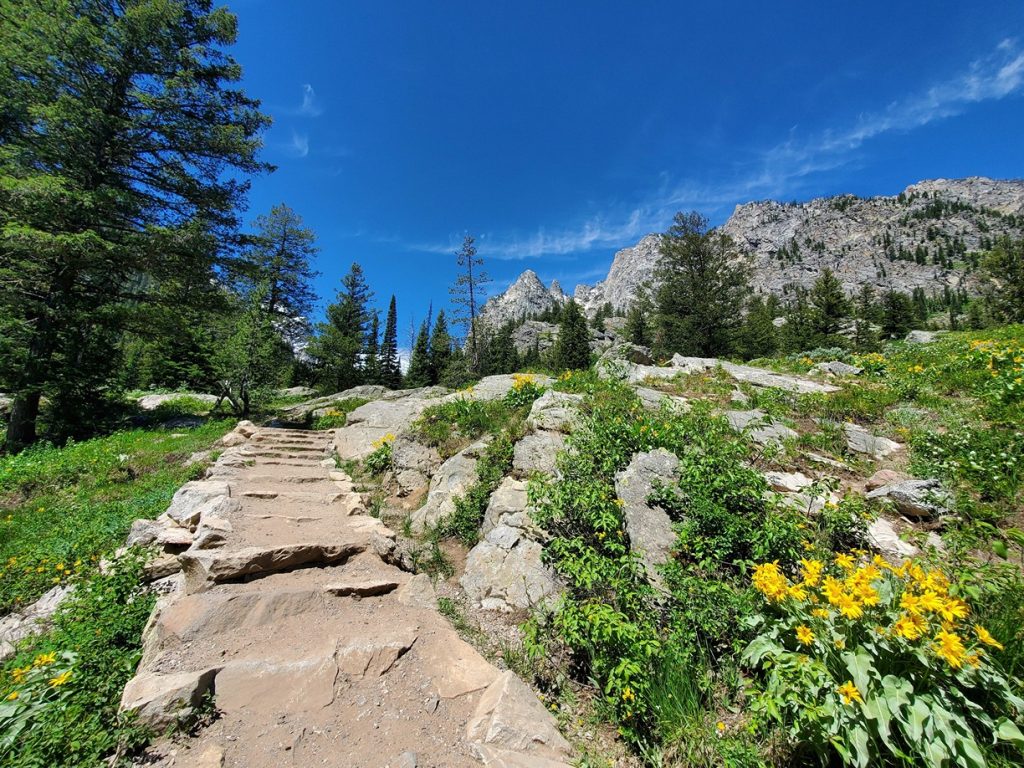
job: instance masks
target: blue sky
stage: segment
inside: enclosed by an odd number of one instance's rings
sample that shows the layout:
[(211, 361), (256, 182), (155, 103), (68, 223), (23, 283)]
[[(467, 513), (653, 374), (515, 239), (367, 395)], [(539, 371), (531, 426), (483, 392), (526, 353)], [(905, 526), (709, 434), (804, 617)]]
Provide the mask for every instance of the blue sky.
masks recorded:
[(720, 224), (738, 203), (767, 198), (790, 200), (842, 193), (893, 194), (921, 178), (972, 176), (1024, 177), (1024, 3), (1014, 0), (983, 2), (680, 2), (356, 2), (352, 0), (234, 0), (240, 31), (233, 53), (245, 70), (244, 86), (274, 118), (263, 155), (279, 169), (253, 182), (249, 213), (253, 216), (282, 201), (296, 209), (319, 235), (319, 295), (328, 301), (353, 260), (362, 264), (382, 306), (396, 293), (402, 334), (424, 317), (430, 300), (443, 307), (455, 273), (454, 252), (466, 232), (476, 235), (497, 293), (526, 267), (571, 288), (603, 278), (615, 251), (665, 227), (676, 210), (698, 209)]

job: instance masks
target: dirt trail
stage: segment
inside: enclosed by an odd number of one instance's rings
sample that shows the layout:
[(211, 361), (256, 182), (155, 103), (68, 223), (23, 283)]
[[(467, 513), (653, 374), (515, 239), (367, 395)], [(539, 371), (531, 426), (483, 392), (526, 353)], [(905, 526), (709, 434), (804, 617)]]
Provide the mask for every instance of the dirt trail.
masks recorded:
[(168, 513), (192, 536), (192, 544), (178, 555), (184, 575), (178, 590), (160, 599), (145, 633), (143, 661), (125, 691), (122, 705), (159, 730), (194, 708), (204, 696), (211, 696), (219, 716), (195, 735), (157, 743), (151, 756), (157, 765), (256, 768), (285, 766), (390, 767), (469, 766), (566, 766), (571, 750), (532, 691), (510, 672), (499, 671), (462, 640), (438, 612), (429, 578), (406, 573), (390, 563), (395, 534), (367, 512), (347, 475), (324, 465), (334, 433), (262, 428), (253, 430), (246, 443), (224, 453), (205, 480), (184, 486)]

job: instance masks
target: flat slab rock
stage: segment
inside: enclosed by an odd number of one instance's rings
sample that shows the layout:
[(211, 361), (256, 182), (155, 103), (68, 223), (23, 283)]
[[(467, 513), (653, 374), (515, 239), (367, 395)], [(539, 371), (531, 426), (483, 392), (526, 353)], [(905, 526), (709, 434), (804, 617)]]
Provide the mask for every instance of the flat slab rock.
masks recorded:
[(798, 437), (798, 433), (794, 430), (775, 420), (760, 410), (750, 410), (746, 411), (730, 410), (725, 415), (731, 427), (737, 431), (746, 432), (753, 441), (760, 444), (777, 443)]
[(902, 450), (903, 446), (899, 443), (884, 437), (874, 435), (859, 425), (847, 422), (843, 425), (847, 446), (851, 451), (869, 455), (877, 459), (885, 458)]

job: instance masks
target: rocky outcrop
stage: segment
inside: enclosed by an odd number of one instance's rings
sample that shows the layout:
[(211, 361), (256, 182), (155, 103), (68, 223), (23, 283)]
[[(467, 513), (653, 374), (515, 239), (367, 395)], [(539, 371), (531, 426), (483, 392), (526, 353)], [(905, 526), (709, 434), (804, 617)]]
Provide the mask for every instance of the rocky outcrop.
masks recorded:
[(507, 477), (493, 493), (487, 508), (481, 532), (483, 538), (473, 548), (468, 555), (464, 574), (460, 581), (469, 599), (484, 609), (504, 611), (533, 608), (562, 591), (556, 576), (542, 560), (543, 547), (539, 539), (539, 532), (530, 520), (526, 483)]
[(628, 466), (614, 477), (617, 496), (622, 503), (623, 515), (631, 549), (638, 554), (652, 584), (659, 586), (664, 582), (659, 569), (669, 558), (676, 541), (671, 519), (661, 507), (651, 504), (649, 499), (659, 486), (671, 487), (678, 482), (677, 473), (680, 459), (664, 448), (635, 455)]
[(217, 403), (219, 399), (217, 396), (209, 394), (185, 392), (171, 393), (145, 395), (137, 399), (137, 403), (139, 408), (144, 411), (152, 411), (168, 403), (185, 398), (198, 401), (211, 406)]
[(464, 495), (477, 480), (477, 462), (490, 441), (489, 436), (474, 443), (442, 463), (432, 478), (428, 495), (424, 505), (412, 513), (411, 522), (414, 531), (421, 532), (436, 525), (454, 513), (456, 499)]
[(60, 585), (52, 588), (33, 603), (19, 611), (0, 617), (0, 662), (15, 654), (16, 645), (24, 638), (45, 631), (59, 606), (72, 590), (72, 586)]
[(576, 287), (574, 297), (583, 307), (588, 314), (593, 314), (608, 302), (617, 310), (625, 310), (631, 305), (642, 285), (655, 283), (655, 275), (660, 255), (660, 236), (652, 234), (645, 237), (634, 246), (622, 249), (615, 254), (608, 275), (605, 280), (593, 286), (580, 285)]
[(867, 494), (867, 498), (876, 500), (885, 499), (892, 502), (898, 512), (912, 519), (927, 519), (936, 518), (949, 513), (955, 503), (952, 496), (937, 479), (911, 479), (881, 486)]

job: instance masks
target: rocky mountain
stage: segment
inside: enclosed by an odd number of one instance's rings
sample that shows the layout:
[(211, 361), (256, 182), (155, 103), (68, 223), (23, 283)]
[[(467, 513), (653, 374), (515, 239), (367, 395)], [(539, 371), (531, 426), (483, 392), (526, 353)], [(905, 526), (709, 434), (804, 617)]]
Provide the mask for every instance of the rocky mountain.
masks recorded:
[(481, 310), (481, 316), (490, 327), (497, 327), (509, 321), (518, 321), (544, 312), (564, 303), (568, 298), (557, 281), (553, 281), (549, 287), (545, 286), (534, 271), (526, 269), (505, 292), (489, 299)]
[[(927, 293), (940, 293), (946, 288), (972, 288), (972, 274), (978, 254), (1000, 235), (1024, 236), (1024, 181), (974, 177), (954, 180), (940, 179), (918, 182), (897, 195), (866, 198), (849, 195), (814, 199), (805, 203), (754, 202), (738, 205), (721, 230), (732, 237), (738, 248), (753, 258), (755, 291), (784, 295), (791, 286), (810, 286), (824, 268), (832, 268), (850, 294), (866, 283), (880, 290), (895, 289), (906, 292), (922, 287)], [(573, 296), (591, 314), (607, 302), (619, 309), (627, 308), (642, 283), (653, 282), (658, 258), (659, 235), (649, 235), (633, 246), (617, 251), (606, 279), (594, 286), (578, 285)], [(509, 318), (529, 313), (510, 292), (491, 300)], [(533, 272), (526, 272), (512, 288), (524, 281), (544, 288)]]

